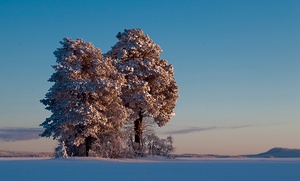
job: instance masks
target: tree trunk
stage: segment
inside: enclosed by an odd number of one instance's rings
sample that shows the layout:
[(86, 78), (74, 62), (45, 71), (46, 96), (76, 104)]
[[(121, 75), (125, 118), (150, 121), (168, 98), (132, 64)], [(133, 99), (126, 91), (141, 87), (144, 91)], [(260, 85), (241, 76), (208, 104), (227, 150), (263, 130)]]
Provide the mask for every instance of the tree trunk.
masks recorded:
[(143, 117), (141, 112), (139, 113), (139, 117), (138, 119), (134, 121), (134, 127), (135, 137), (135, 141), (133, 141), (137, 144), (135, 145), (139, 145), (140, 148), (141, 144), (142, 138), (142, 123)]
[(85, 145), (86, 147), (85, 152), (85, 156), (88, 157), (89, 155), (89, 151), (91, 147), (92, 143), (92, 137), (90, 136), (88, 137), (86, 137), (85, 140)]

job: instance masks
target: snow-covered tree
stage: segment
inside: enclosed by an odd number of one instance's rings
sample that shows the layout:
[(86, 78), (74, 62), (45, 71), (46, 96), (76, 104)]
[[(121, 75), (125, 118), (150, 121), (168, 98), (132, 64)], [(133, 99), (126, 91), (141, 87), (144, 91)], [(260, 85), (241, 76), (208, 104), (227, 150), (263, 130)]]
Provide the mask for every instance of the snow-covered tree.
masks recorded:
[(55, 149), (55, 154), (56, 158), (66, 158), (68, 157), (67, 150), (66, 146), (65, 145), (64, 141), (62, 141), (58, 144), (60, 145)]
[(108, 129), (98, 134), (98, 138), (94, 143), (92, 146), (93, 153), (93, 156), (109, 158), (132, 157), (131, 151), (129, 146), (126, 141), (128, 137), (127, 137), (126, 133), (123, 129), (119, 129), (111, 130), (113, 129)]
[(144, 142), (146, 150), (148, 155), (153, 155), (166, 156), (170, 156), (170, 155), (174, 150), (173, 144), (173, 140), (172, 136), (169, 136), (165, 139), (161, 139), (156, 135), (153, 133), (151, 134), (149, 134), (145, 135)]
[(112, 61), (107, 57), (103, 57), (100, 49), (96, 48), (91, 44), (79, 39), (73, 40), (69, 38), (65, 38), (61, 41), (62, 47), (57, 49), (53, 54), (56, 56), (58, 65), (53, 66), (55, 72), (48, 81), (55, 83), (54, 84), (41, 102), (45, 105), (47, 110), (51, 111), (52, 115), (41, 124), (46, 130), (40, 136), (47, 137), (52, 137), (59, 140), (65, 144), (69, 155), (78, 156), (87, 155), (93, 144), (98, 138), (99, 134), (108, 129), (121, 129), (125, 120), (128, 116), (128, 111), (123, 105), (120, 97), (122, 85), (125, 81), (124, 77), (118, 73), (117, 69), (112, 65)]
[(154, 129), (155, 125), (153, 123), (154, 120), (153, 119), (148, 117), (149, 118), (144, 118), (142, 124), (142, 130), (143, 136), (141, 140), (141, 144), (142, 146), (140, 150), (142, 155), (146, 156), (147, 155), (153, 155), (166, 156), (170, 156), (170, 155), (174, 150), (173, 144), (173, 140), (172, 136), (168, 136), (166, 139), (162, 139), (157, 136)]
[(130, 118), (134, 123), (135, 139), (136, 146), (140, 147), (142, 138), (142, 124), (143, 118), (150, 117), (160, 126), (167, 124), (174, 115), (175, 104), (178, 97), (178, 87), (174, 79), (174, 73), (173, 66), (169, 64), (166, 60), (159, 58), (162, 51), (160, 47), (151, 40), (148, 35), (145, 35), (141, 29), (132, 29), (126, 30), (125, 31), (117, 34), (118, 41), (106, 55), (108, 57), (112, 58), (118, 71), (124, 75), (127, 81), (125, 86), (123, 86), (122, 95), (123, 104), (133, 111)]

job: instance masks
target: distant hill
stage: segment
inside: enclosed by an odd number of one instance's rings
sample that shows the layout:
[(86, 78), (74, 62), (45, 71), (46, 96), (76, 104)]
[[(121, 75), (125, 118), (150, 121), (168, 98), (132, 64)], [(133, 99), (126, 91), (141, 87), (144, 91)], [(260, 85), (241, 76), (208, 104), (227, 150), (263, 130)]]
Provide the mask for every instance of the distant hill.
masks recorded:
[(42, 152), (24, 152), (10, 151), (0, 150), (0, 157), (54, 157), (54, 153)]
[(281, 148), (277, 147), (279, 148), (274, 148), (269, 150), (269, 151), (262, 153), (254, 155), (243, 155), (243, 156), (251, 158), (300, 158), (300, 149), (295, 149)]
[(172, 157), (175, 158), (179, 157), (184, 158), (242, 158), (245, 156), (238, 156), (240, 155), (234, 156), (224, 155), (208, 154), (191, 154), (187, 153), (185, 154), (172, 154), (171, 158)]

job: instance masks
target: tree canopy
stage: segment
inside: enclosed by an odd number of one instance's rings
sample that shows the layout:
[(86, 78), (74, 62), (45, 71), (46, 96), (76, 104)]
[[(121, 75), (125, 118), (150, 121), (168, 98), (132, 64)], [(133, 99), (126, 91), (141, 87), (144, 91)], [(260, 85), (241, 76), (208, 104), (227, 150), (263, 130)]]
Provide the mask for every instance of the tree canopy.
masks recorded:
[[(40, 101), (45, 105), (47, 110), (51, 111), (52, 115), (41, 124), (46, 130), (41, 135), (47, 137), (53, 136), (53, 138), (63, 141), (69, 148), (72, 146), (79, 146), (92, 138), (97, 139), (99, 133), (104, 129), (120, 128), (128, 116), (129, 111), (122, 105), (122, 101), (120, 97), (122, 85), (125, 81), (124, 77), (119, 74), (108, 58), (102, 56), (100, 49), (95, 48), (91, 43), (87, 43), (80, 39), (72, 40), (66, 37), (61, 43), (63, 47), (56, 50), (53, 54), (56, 56), (58, 65), (53, 66), (56, 72), (51, 77), (49, 81), (54, 83), (47, 94), (45, 99)], [(75, 150), (69, 150), (69, 154), (71, 154)]]
[[(161, 48), (139, 29), (131, 29), (117, 34), (118, 42), (104, 56), (99, 48), (95, 48), (92, 44), (79, 39), (73, 40), (69, 38), (65, 38), (60, 42), (62, 47), (57, 49), (54, 53), (56, 59), (57, 65), (53, 66), (55, 71), (49, 80), (54, 84), (41, 102), (45, 105), (47, 110), (51, 111), (52, 115), (41, 124), (45, 129), (41, 136), (48, 137), (52, 137), (60, 142), (60, 147), (56, 150), (62, 150), (60, 155), (66, 156), (65, 151), (68, 155), (79, 156), (88, 155), (89, 151), (100, 152), (102, 156), (107, 154), (116, 157), (131, 149), (126, 147), (132, 146), (135, 151), (137, 149), (134, 145), (129, 143), (131, 134), (124, 134), (128, 125), (132, 125), (135, 137), (135, 142), (140, 147), (142, 142), (143, 122), (144, 118), (150, 118), (159, 126), (163, 126), (168, 123), (174, 115), (174, 110), (178, 94), (178, 87), (174, 79), (174, 68), (165, 60), (160, 58)], [(152, 138), (159, 139), (153, 135)], [(160, 143), (166, 143), (164, 140)]]
[(174, 112), (175, 104), (178, 97), (178, 87), (176, 84), (174, 77), (174, 71), (173, 66), (169, 64), (166, 60), (160, 58), (161, 48), (150, 39), (148, 35), (145, 35), (141, 29), (129, 29), (131, 30), (126, 30), (122, 33), (118, 33), (117, 37), (119, 40), (106, 55), (116, 61), (116, 66), (119, 72), (125, 76), (127, 85), (123, 87), (123, 91), (122, 98), (125, 105), (134, 111), (131, 115), (133, 119), (138, 119), (141, 115), (144, 117), (152, 117), (159, 126), (163, 126), (175, 115)]

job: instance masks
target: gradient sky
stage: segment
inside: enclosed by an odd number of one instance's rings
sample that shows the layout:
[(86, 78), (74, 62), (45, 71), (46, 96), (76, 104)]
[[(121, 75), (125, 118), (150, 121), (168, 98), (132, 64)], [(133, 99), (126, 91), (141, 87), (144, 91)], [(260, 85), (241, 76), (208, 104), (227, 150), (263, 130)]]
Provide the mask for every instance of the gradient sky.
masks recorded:
[(47, 82), (53, 72), (51, 65), (55, 64), (54, 50), (60, 47), (59, 41), (64, 37), (81, 38), (93, 44), (105, 53), (117, 42), (116, 34), (130, 28), (140, 28), (156, 43), (160, 45), (164, 52), (161, 56), (174, 66), (180, 97), (175, 110), (176, 115), (166, 127), (156, 129), (161, 137), (174, 136), (176, 153), (223, 154), (234, 155), (238, 154), (259, 153), (275, 147), (300, 148), (300, 4), (299, 0), (259, 0), (255, 1), (241, 0), (232, 1), (170, 0), (93, 1), (89, 0), (84, 1), (56, 0), (43, 1), (0, 0), (0, 58), (1, 62), (0, 71), (0, 150), (41, 151), (52, 151), (57, 143), (45, 138), (37, 139), (38, 126), (50, 114), (38, 100), (43, 99), (52, 84)]

